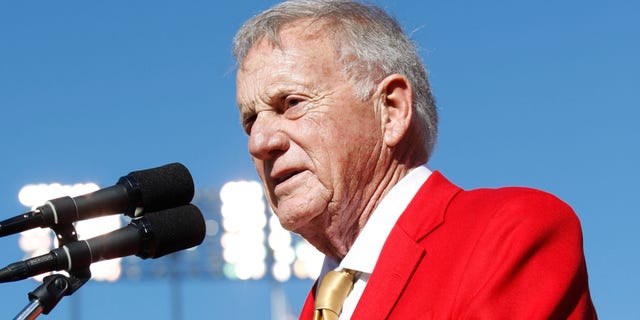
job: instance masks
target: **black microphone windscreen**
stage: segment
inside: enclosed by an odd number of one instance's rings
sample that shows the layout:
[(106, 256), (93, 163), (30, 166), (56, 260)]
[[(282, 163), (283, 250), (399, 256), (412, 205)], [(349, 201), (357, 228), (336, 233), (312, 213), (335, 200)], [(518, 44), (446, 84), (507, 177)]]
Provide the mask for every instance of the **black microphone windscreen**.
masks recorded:
[(186, 204), (192, 201), (194, 194), (194, 184), (191, 174), (185, 166), (179, 163), (172, 163), (156, 168), (131, 172), (128, 176), (132, 177), (137, 183), (140, 189), (140, 194), (145, 212), (151, 212)]
[(152, 229), (154, 249), (150, 257), (156, 258), (178, 251), (190, 248), (198, 245), (202, 243), (206, 233), (205, 220), (200, 210), (194, 204), (189, 204), (184, 206), (146, 214), (145, 217), (148, 221)]

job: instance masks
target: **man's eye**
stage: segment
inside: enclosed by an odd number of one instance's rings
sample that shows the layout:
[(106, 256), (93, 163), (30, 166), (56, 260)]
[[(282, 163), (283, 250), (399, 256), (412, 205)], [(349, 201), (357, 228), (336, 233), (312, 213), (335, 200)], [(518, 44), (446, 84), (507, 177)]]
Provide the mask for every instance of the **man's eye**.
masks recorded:
[(250, 116), (243, 119), (242, 123), (244, 130), (247, 134), (249, 134), (251, 133), (251, 129), (255, 121), (256, 117), (256, 115), (252, 115), (254, 116)]
[(283, 102), (283, 113), (287, 119), (297, 119), (303, 116), (308, 110), (310, 106), (309, 101), (310, 100), (303, 96), (287, 96)]
[(291, 107), (295, 106), (302, 101), (298, 100), (299, 99), (291, 99), (288, 101), (288, 105)]
[(284, 105), (286, 109), (294, 107), (303, 101), (302, 100), (302, 99), (294, 97), (287, 97), (284, 102)]

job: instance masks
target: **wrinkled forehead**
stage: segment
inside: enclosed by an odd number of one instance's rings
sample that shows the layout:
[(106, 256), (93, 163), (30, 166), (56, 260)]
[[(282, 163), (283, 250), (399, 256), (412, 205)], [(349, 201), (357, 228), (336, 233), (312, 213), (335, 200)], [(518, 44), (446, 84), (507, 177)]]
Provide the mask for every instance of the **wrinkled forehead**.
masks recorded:
[(301, 24), (283, 28), (280, 33), (280, 41), (279, 45), (266, 38), (261, 39), (248, 52), (241, 67), (237, 70), (236, 79), (237, 96), (242, 97), (246, 95), (266, 94), (273, 87), (297, 86), (301, 87), (314, 88), (326, 86), (333, 82), (326, 79), (345, 80), (342, 65), (338, 60), (334, 49), (328, 38), (309, 28), (307, 24)]

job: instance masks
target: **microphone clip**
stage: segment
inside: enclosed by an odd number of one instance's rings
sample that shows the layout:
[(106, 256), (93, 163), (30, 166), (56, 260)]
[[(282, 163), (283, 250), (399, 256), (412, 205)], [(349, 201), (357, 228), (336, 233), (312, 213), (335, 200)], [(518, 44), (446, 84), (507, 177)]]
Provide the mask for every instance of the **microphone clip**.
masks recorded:
[(52, 274), (44, 278), (42, 284), (33, 291), (28, 294), (30, 302), (13, 320), (29, 320), (34, 319), (41, 314), (49, 314), (64, 296), (68, 296), (72, 294), (76, 291), (90, 279), (90, 274), (78, 277), (74, 275), (68, 277), (62, 274)]

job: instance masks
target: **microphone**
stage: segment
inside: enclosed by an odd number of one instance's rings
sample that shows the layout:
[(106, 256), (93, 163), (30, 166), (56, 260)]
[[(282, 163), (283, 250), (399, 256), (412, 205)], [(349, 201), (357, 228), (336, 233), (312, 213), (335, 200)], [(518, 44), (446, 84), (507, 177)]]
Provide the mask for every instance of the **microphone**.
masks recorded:
[(100, 216), (120, 213), (124, 213), (132, 218), (140, 215), (144, 212), (151, 212), (183, 205), (190, 203), (194, 195), (194, 185), (191, 174), (185, 166), (179, 163), (172, 163), (160, 167), (132, 172), (120, 178), (114, 186), (101, 189), (94, 192), (72, 198), (67, 196), (47, 201), (44, 205), (24, 214), (0, 222), (0, 237), (39, 227), (53, 227)]
[(195, 205), (190, 204), (157, 212), (150, 212), (139, 218), (133, 219), (128, 226), (91, 239), (72, 242), (51, 251), (47, 254), (11, 264), (0, 270), (0, 283), (20, 280), (51, 271), (69, 270), (87, 267), (94, 262), (132, 255), (134, 254), (143, 259), (151, 258), (155, 259), (174, 252), (190, 248), (202, 243), (205, 236), (205, 221), (201, 212)]

